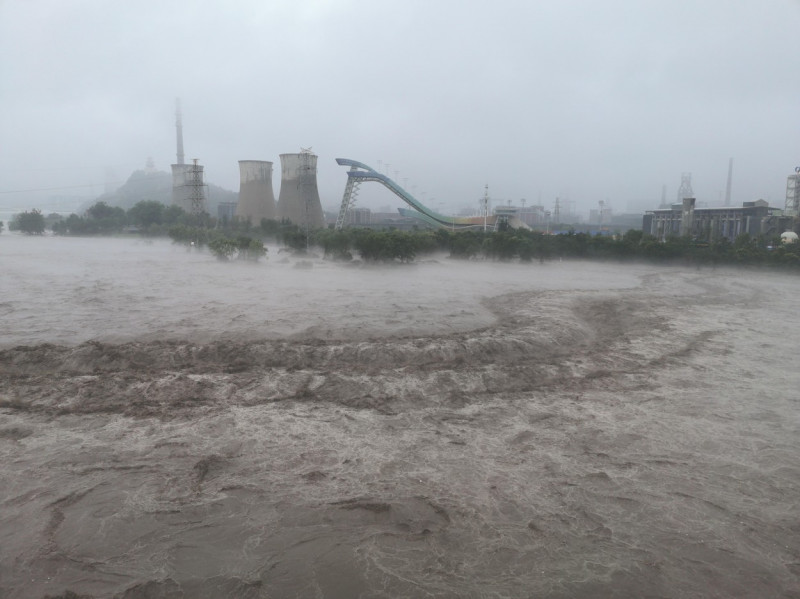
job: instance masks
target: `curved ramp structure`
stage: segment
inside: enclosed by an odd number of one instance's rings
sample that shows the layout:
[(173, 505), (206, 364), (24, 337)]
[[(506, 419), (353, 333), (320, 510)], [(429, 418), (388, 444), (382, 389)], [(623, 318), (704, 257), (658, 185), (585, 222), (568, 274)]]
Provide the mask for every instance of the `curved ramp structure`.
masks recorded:
[(461, 217), (445, 216), (427, 207), (417, 200), (393, 180), (365, 164), (351, 159), (337, 158), (336, 163), (342, 166), (349, 166), (348, 178), (336, 224), (337, 231), (343, 227), (347, 212), (355, 203), (358, 193), (360, 184), (367, 181), (375, 181), (385, 186), (413, 209), (398, 209), (401, 215), (417, 218), (430, 225), (443, 228), (456, 229), (470, 229), (483, 228), (495, 230), (497, 223), (497, 216)]

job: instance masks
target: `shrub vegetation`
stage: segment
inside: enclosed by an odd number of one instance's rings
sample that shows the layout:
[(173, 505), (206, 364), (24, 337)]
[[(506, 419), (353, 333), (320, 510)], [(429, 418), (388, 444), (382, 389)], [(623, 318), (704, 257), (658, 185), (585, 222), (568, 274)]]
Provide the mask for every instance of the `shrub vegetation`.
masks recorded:
[(800, 243), (784, 244), (776, 237), (741, 235), (732, 243), (725, 239), (706, 242), (675, 236), (662, 241), (639, 230), (631, 230), (619, 236), (595, 235), (571, 231), (565, 234), (551, 235), (538, 231), (508, 229), (490, 232), (478, 230), (454, 231), (445, 229), (408, 231), (353, 228), (336, 231), (331, 228), (308, 231), (290, 222), (263, 219), (255, 226), (250, 219), (235, 218), (216, 220), (206, 214), (192, 215), (175, 206), (168, 206), (156, 201), (146, 200), (138, 203), (127, 211), (98, 201), (82, 215), (72, 214), (65, 219), (53, 214), (45, 217), (35, 209), (18, 214), (9, 224), (9, 229), (33, 235), (42, 235), (48, 225), (58, 235), (106, 235), (124, 233), (171, 237), (175, 242), (208, 249), (221, 260), (257, 261), (266, 254), (265, 242), (277, 243), (295, 252), (316, 248), (321, 250), (325, 259), (347, 261), (357, 258), (370, 263), (410, 263), (422, 256), (444, 253), (452, 259), (533, 262), (545, 262), (552, 259), (633, 260), (670, 264), (711, 265), (757, 265), (800, 268)]

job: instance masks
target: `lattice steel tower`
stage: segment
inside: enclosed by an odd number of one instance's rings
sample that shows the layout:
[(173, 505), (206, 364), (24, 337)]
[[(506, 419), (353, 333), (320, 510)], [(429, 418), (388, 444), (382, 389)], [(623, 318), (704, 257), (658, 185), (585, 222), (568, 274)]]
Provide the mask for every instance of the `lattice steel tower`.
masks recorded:
[(188, 168), (186, 180), (187, 194), (186, 193), (188, 211), (193, 214), (200, 214), (206, 212), (206, 200), (205, 185), (203, 181), (203, 167), (198, 164), (198, 159), (195, 158), (192, 165)]
[(677, 196), (677, 202), (681, 204), (684, 198), (693, 198), (694, 194), (692, 190), (691, 179), (691, 173), (682, 173), (681, 180), (681, 184)]

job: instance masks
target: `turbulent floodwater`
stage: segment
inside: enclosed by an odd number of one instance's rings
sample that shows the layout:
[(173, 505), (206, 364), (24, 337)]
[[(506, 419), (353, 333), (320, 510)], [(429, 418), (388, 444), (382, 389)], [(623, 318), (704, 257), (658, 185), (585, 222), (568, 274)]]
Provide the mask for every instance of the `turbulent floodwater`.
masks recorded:
[(564, 262), (524, 265), (435, 261), (391, 268), (347, 266), (271, 253), (262, 265), (224, 264), (163, 242), (25, 237), (3, 234), (0, 243), (0, 596), (11, 599), (68, 596), (134, 598), (395, 598), (800, 597), (800, 376), (797, 365), (799, 277), (779, 274)]

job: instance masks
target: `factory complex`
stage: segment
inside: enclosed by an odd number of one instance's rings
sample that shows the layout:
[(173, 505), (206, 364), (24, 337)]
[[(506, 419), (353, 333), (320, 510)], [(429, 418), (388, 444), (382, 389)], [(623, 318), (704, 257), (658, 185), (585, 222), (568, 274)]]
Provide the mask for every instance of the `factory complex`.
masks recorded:
[[(338, 229), (348, 226), (390, 226), (400, 228), (430, 227), (457, 230), (472, 229), (495, 230), (501, 226), (526, 229), (537, 227), (550, 231), (550, 226), (569, 221), (561, 213), (558, 197), (553, 213), (539, 206), (498, 205), (491, 209), (487, 184), (478, 214), (448, 216), (429, 208), (387, 175), (359, 161), (343, 158), (336, 158), (338, 164), (349, 168), (341, 204), (335, 220), (324, 218), (317, 183), (317, 156), (307, 147), (297, 153), (280, 154), (281, 176), (279, 197), (275, 199), (272, 182), (273, 162), (260, 160), (239, 160), (240, 183), (238, 202), (221, 202), (217, 209), (219, 219), (245, 219), (258, 224), (262, 219), (282, 221), (286, 220), (306, 229), (322, 228), (329, 224)], [(597, 227), (589, 232), (608, 232), (613, 228), (638, 228), (662, 241), (672, 236), (687, 236), (700, 241), (733, 240), (744, 232), (752, 236), (777, 236), (794, 228), (800, 213), (800, 167), (788, 178), (785, 209), (771, 207), (763, 200), (745, 202), (739, 207), (730, 206), (732, 164), (730, 160), (725, 205), (721, 207), (698, 206), (691, 188), (691, 173), (683, 173), (677, 203), (667, 204), (662, 193), (662, 206), (628, 222), (614, 222), (610, 207), (603, 201), (599, 202), (600, 209), (589, 215)], [(177, 163), (172, 165), (172, 203), (193, 214), (208, 212), (206, 186), (203, 181), (203, 168), (196, 159), (187, 165), (184, 158), (181, 114), (179, 102), (176, 111), (177, 145)], [(367, 182), (375, 182), (389, 190), (408, 206), (390, 214), (375, 215), (356, 204), (360, 186)]]
[(697, 207), (695, 198), (691, 188), (691, 176), (688, 172), (683, 174), (681, 186), (678, 192), (678, 202), (645, 213), (642, 224), (643, 232), (652, 235), (661, 241), (673, 236), (687, 236), (700, 241), (712, 242), (722, 239), (732, 242), (741, 234), (770, 237), (778, 236), (794, 228), (800, 215), (800, 167), (787, 178), (786, 202), (783, 209), (772, 207), (764, 200), (748, 201), (737, 207), (730, 206), (730, 197), (731, 164), (729, 171), (725, 205), (721, 207)]
[[(218, 217), (228, 219), (236, 217), (259, 223), (261, 219), (288, 220), (305, 228), (319, 228), (325, 225), (317, 184), (317, 156), (308, 148), (294, 154), (281, 154), (281, 184), (278, 202), (275, 201), (272, 184), (273, 162), (258, 160), (239, 160), (240, 184), (238, 203), (224, 202), (218, 206)], [(191, 214), (208, 212), (207, 188), (203, 179), (203, 168), (195, 158), (191, 164), (186, 164), (184, 155), (181, 106), (177, 100), (176, 120), (177, 162), (171, 165), (172, 177), (172, 204)]]

